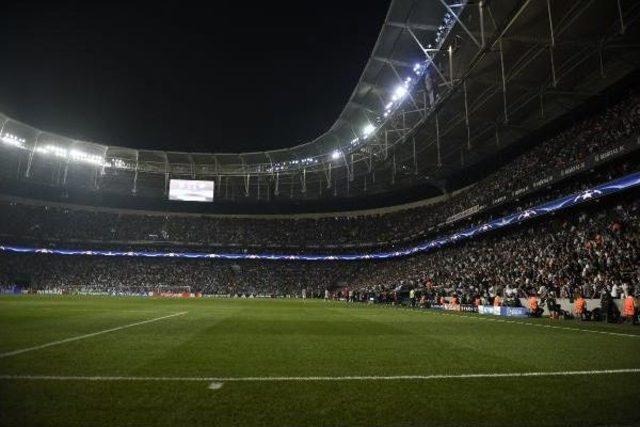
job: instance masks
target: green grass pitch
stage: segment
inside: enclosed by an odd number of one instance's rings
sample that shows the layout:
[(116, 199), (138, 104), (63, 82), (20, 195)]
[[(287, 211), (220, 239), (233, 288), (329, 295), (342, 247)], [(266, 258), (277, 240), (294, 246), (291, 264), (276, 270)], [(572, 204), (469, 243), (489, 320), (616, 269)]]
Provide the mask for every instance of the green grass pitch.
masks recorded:
[[(503, 322), (484, 316), (356, 305), (321, 301), (281, 300), (165, 299), (58, 296), (4, 296), (0, 300), (0, 425), (14, 426), (215, 425), (339, 425), (533, 425), (640, 425), (640, 328), (627, 325), (609, 325), (540, 319)], [(400, 379), (338, 379), (347, 376), (453, 375), (540, 372), (596, 371), (636, 368), (635, 372), (563, 376)], [(250, 381), (216, 381), (219, 389), (210, 389), (210, 380), (196, 381), (200, 378), (258, 378)], [(294, 377), (285, 381), (262, 381), (268, 377)], [(309, 382), (299, 379), (318, 376), (333, 377)], [(141, 322), (183, 312), (179, 315), (145, 323)], [(177, 381), (166, 378), (189, 377)], [(619, 333), (593, 333), (585, 330)]]

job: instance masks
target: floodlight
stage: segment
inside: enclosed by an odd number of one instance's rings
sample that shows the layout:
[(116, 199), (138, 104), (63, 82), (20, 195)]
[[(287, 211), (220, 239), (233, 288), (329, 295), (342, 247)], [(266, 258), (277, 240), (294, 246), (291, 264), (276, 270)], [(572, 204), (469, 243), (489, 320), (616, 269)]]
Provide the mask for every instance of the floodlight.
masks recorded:
[(365, 138), (369, 136), (371, 134), (376, 130), (375, 126), (369, 123), (363, 128), (362, 133)]
[(408, 93), (407, 89), (404, 85), (400, 85), (398, 86), (397, 86), (393, 93), (392, 100), (395, 101), (402, 99)]
[(339, 150), (334, 150), (331, 155), (331, 158), (334, 160), (336, 160), (340, 158), (341, 154)]
[(25, 144), (25, 139), (9, 133), (7, 133), (1, 138), (0, 138), (4, 143), (18, 147), (23, 147), (24, 142)]

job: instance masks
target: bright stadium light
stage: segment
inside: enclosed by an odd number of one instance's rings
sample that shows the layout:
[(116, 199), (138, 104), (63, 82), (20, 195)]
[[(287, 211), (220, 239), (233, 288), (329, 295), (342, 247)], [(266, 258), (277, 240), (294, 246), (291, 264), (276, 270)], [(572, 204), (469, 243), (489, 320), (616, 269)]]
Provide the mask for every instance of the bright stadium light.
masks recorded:
[(97, 165), (102, 165), (104, 160), (101, 156), (87, 153), (77, 150), (73, 149), (69, 151), (69, 157), (73, 160), (92, 164)]
[(407, 95), (408, 91), (405, 85), (401, 85), (397, 86), (393, 93), (392, 100), (394, 102), (399, 100), (403, 98)]
[(334, 150), (331, 155), (331, 158), (334, 160), (336, 160), (340, 158), (341, 154), (339, 150)]
[(26, 140), (15, 135), (8, 133), (4, 134), (1, 139), (4, 143), (18, 147), (23, 147)]
[(66, 149), (53, 145), (48, 145), (40, 147), (39, 147), (35, 150), (43, 154), (51, 154), (57, 157), (65, 158), (68, 156), (68, 152)]
[(106, 166), (105, 160), (102, 156), (88, 153), (75, 149), (68, 150), (68, 149), (53, 145), (48, 145), (44, 146), (36, 147), (36, 152), (70, 160), (85, 163), (101, 166)]
[(369, 123), (363, 128), (362, 133), (365, 138), (366, 138), (372, 134), (377, 129), (373, 125)]

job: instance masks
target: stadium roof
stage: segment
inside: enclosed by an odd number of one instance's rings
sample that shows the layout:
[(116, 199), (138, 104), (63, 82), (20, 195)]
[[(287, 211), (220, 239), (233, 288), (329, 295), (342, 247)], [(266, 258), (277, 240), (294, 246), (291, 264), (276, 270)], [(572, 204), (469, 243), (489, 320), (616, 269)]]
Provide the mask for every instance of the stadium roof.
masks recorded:
[(3, 141), (4, 170), (11, 175), (38, 182), (144, 194), (165, 197), (170, 177), (216, 180), (216, 197), (236, 201), (284, 197), (302, 200), (383, 192), (422, 182), (445, 189), (447, 176), (464, 167), (487, 158), (491, 153), (515, 142), (597, 94), (617, 80), (637, 69), (639, 3), (633, 2), (580, 0), (574, 1), (529, 0), (473, 1), (430, 0), (394, 0), (360, 79), (334, 125), (314, 140), (288, 149), (246, 153), (192, 153), (129, 149), (75, 140), (43, 132), (0, 115), (0, 137)]

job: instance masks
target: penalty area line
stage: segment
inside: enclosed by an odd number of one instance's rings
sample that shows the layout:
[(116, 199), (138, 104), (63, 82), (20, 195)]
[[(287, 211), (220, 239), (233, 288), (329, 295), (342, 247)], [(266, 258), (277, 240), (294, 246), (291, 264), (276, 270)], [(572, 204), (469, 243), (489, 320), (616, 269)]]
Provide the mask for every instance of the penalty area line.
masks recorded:
[(585, 370), (577, 371), (550, 371), (528, 372), (484, 373), (452, 374), (408, 375), (370, 376), (359, 375), (355, 376), (308, 376), (304, 377), (288, 376), (238, 377), (151, 377), (129, 376), (67, 376), (45, 375), (22, 375), (0, 374), (0, 380), (51, 381), (84, 381), (107, 382), (111, 381), (132, 382), (200, 382), (217, 383), (209, 385), (211, 389), (219, 389), (222, 383), (229, 382), (320, 382), (343, 381), (394, 381), (398, 380), (413, 381), (443, 380), (456, 379), (482, 379), (505, 378), (538, 377), (567, 376), (586, 376), (631, 373), (640, 373), (640, 368), (627, 368), (625, 369)]
[(83, 335), (72, 337), (35, 346), (12, 351), (3, 353), (0, 353), (0, 358), (3, 358), (17, 355), (28, 352), (42, 349), (75, 341), (100, 335), (125, 329), (150, 323), (186, 314), (187, 312), (185, 311), (142, 321), (132, 323)]

